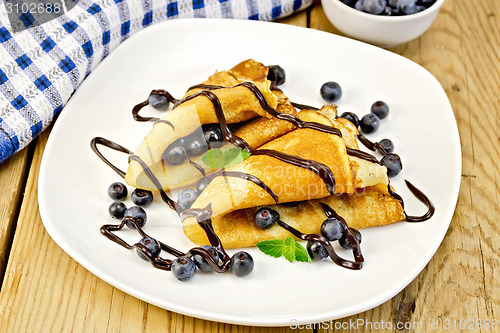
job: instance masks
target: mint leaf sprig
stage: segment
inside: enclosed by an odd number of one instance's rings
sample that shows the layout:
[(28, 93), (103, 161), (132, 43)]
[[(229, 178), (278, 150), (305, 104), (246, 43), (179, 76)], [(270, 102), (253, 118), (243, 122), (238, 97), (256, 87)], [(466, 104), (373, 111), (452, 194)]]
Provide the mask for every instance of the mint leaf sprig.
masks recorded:
[(268, 240), (259, 242), (256, 245), (262, 252), (273, 257), (278, 258), (284, 256), (287, 261), (292, 262), (295, 260), (299, 262), (306, 262), (311, 263), (312, 261), (306, 249), (298, 242), (293, 239), (293, 237), (287, 237), (284, 241), (281, 239)]
[(235, 165), (248, 158), (251, 154), (247, 151), (243, 149), (236, 147), (223, 152), (222, 150), (218, 149), (211, 149), (206, 152), (201, 158), (202, 162), (214, 169), (218, 169), (227, 168), (231, 166)]

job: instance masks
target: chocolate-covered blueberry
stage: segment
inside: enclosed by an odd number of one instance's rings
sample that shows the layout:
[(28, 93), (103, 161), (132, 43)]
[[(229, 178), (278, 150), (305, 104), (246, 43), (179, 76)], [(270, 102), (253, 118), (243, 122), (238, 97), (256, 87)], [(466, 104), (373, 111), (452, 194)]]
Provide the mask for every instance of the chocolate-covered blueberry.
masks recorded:
[[(139, 242), (139, 243), (147, 248), (153, 257), (157, 257), (160, 253), (161, 251), (161, 247), (158, 241), (151, 237), (147, 236), (142, 238)], [(139, 257), (145, 260), (149, 260), (148, 259), (137, 247), (137, 253)]]
[(194, 276), (196, 272), (196, 266), (193, 261), (189, 258), (183, 257), (178, 258), (174, 259), (171, 265), (171, 271), (175, 278), (180, 281), (185, 282), (191, 280)]
[(126, 210), (124, 214), (124, 218), (126, 219), (125, 223), (130, 229), (134, 229), (136, 228), (135, 224), (142, 228), (146, 223), (147, 219), (147, 215), (144, 209), (140, 207), (136, 206), (132, 206)]

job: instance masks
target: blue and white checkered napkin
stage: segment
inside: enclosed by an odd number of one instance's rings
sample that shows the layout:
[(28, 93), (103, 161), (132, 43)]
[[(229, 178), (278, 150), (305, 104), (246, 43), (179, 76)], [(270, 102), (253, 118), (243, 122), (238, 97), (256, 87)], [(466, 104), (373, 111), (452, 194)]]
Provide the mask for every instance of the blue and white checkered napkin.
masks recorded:
[(33, 18), (26, 11), (20, 18), (20, 22), (26, 26), (22, 31), (14, 33), (7, 16), (7, 4), (9, 0), (4, 0), (5, 7), (0, 3), (0, 163), (25, 146), (49, 125), (84, 79), (96, 66), (103, 59), (123, 41), (136, 32), (149, 25), (169, 19), (195, 17), (226, 18), (264, 20), (271, 20), (286, 16), (310, 5), (314, 0), (116, 0), (98, 0), (94, 2), (87, 0), (80, 0), (76, 6), (65, 14), (46, 23), (28, 29), (33, 23)]

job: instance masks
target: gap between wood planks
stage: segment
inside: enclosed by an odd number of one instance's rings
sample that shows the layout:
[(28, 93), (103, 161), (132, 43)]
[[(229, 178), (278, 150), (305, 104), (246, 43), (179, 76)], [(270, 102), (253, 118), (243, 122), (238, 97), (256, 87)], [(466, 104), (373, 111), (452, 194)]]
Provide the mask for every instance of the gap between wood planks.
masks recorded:
[[(21, 179), (18, 184), (18, 188), (17, 192), (13, 197), (12, 204), (16, 206), (12, 211), (9, 224), (5, 233), (5, 237), (2, 241), (4, 248), (3, 254), (0, 251), (0, 290), (1, 292), (5, 273), (5, 269), (9, 260), (12, 243), (16, 229), (20, 211), (24, 197), (25, 188), (32, 163), (34, 152), (39, 138), (35, 138), (26, 148), (26, 154), (24, 166), (20, 177)], [(16, 154), (22, 154), (25, 152), (19, 152)]]

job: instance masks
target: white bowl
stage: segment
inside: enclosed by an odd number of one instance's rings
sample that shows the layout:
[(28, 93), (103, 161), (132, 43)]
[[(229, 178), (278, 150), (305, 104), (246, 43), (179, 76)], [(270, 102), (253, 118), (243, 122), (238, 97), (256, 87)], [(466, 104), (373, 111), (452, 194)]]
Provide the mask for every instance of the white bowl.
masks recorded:
[(411, 40), (419, 36), (427, 30), (437, 15), (445, 0), (438, 0), (430, 7), (418, 13), (409, 15), (399, 16), (388, 16), (376, 15), (362, 12), (350, 7), (339, 0), (322, 0), (322, 6), (328, 18), (340, 31), (349, 36), (369, 43), (388, 48)]

